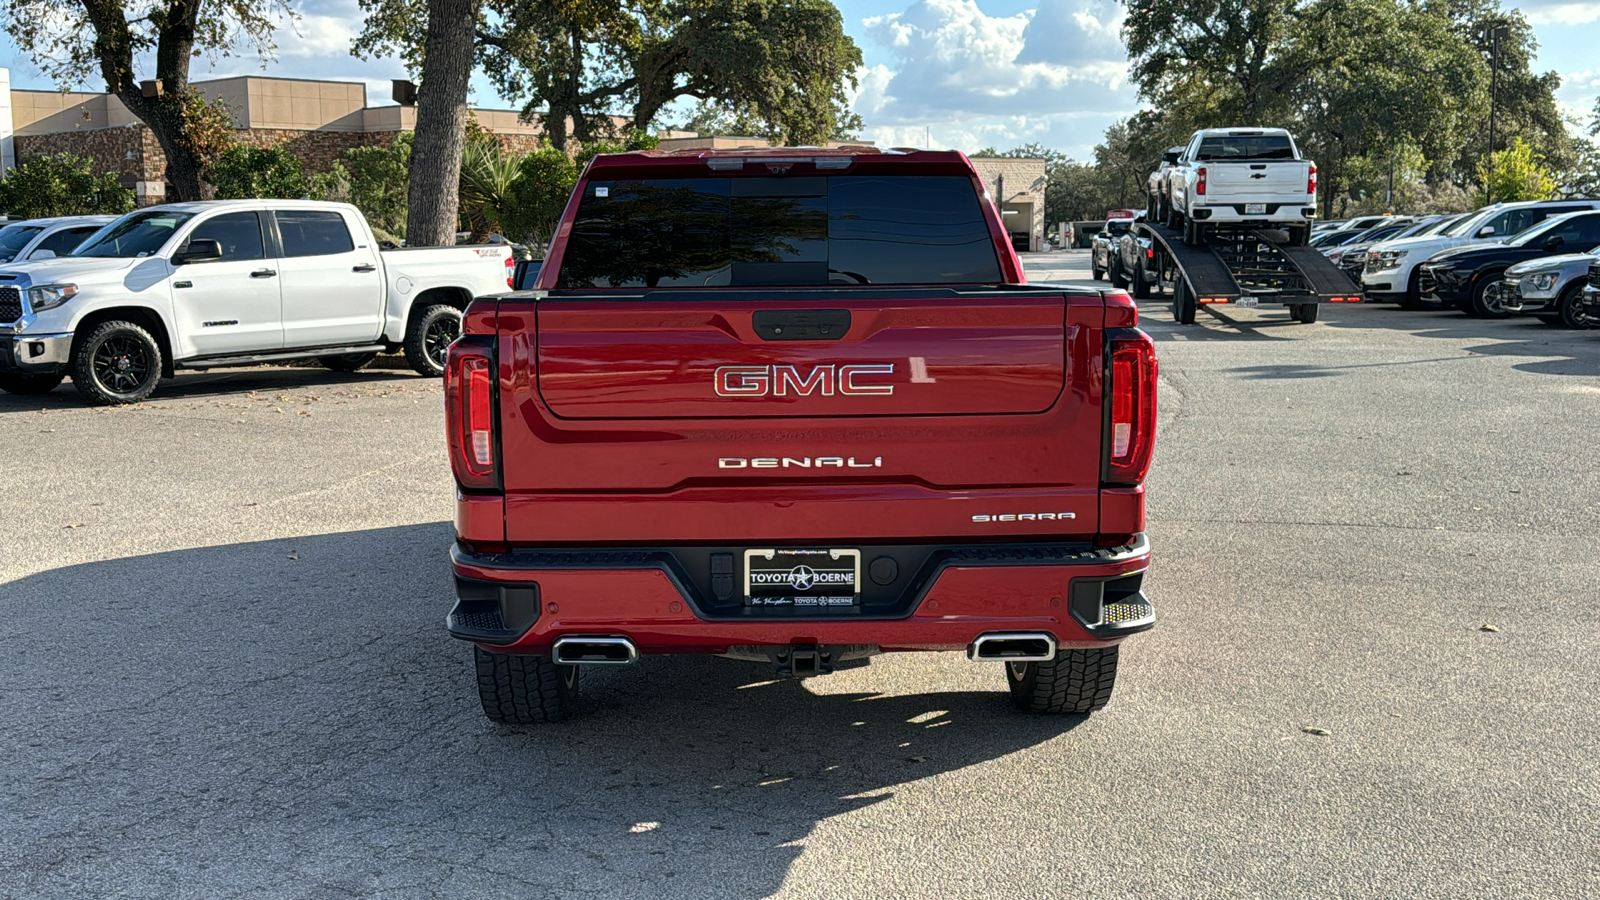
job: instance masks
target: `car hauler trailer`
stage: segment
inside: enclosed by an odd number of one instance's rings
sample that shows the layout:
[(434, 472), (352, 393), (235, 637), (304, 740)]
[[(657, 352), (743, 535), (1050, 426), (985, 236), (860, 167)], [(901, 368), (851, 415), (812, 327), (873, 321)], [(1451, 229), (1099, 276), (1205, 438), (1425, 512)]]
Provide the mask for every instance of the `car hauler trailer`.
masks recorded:
[(1361, 293), (1343, 271), (1314, 248), (1288, 245), (1281, 230), (1249, 227), (1208, 229), (1205, 246), (1186, 245), (1181, 231), (1139, 220), (1131, 228), (1133, 235), (1149, 239), (1149, 260), (1145, 271), (1159, 273), (1161, 284), (1171, 284), (1175, 320), (1182, 324), (1193, 324), (1199, 305), (1230, 304), (1251, 307), (1274, 303), (1286, 306), (1295, 320), (1305, 323), (1316, 322), (1320, 303), (1359, 303)]

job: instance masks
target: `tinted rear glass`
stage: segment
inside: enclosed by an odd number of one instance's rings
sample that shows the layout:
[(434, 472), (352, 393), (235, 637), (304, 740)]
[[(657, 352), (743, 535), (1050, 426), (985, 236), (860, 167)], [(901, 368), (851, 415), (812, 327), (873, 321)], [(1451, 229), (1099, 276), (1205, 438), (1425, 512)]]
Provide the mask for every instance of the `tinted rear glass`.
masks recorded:
[(1129, 230), (1131, 223), (1129, 220), (1115, 220), (1107, 222), (1106, 231), (1109, 235), (1118, 236), (1124, 234)]
[(1254, 135), (1250, 136), (1217, 136), (1203, 138), (1197, 156), (1198, 160), (1293, 160), (1295, 156), (1291, 140), (1285, 135)]
[(342, 216), (336, 211), (277, 211), (276, 216), (281, 238), (283, 257), (300, 257), (346, 253), (354, 249), (352, 238)]
[(663, 179), (588, 182), (565, 252), (558, 284), (560, 288), (758, 286), (999, 283), (1000, 273), (995, 248), (971, 179), (958, 176), (834, 176)]

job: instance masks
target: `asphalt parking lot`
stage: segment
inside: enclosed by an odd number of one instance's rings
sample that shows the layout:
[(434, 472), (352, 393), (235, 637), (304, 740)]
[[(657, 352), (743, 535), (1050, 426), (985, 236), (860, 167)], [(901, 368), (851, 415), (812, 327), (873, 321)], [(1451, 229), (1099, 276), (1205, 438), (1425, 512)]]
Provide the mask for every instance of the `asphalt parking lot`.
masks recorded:
[[(1600, 467), (1600, 334), (1376, 306), (1328, 307), (1313, 326), (1270, 310), (1214, 310), (1181, 328), (1158, 299), (1142, 305), (1162, 362), (1161, 422), (1149, 500), (1158, 629), (1128, 642), (1113, 704), (1089, 718), (1031, 718), (1010, 710), (999, 669), (954, 654), (890, 657), (819, 680), (774, 682), (763, 667), (724, 660), (654, 659), (587, 678), (588, 715), (564, 726), (518, 731), (491, 726), (477, 709), (468, 648), (445, 635), (452, 504), (438, 384), (398, 369), (347, 374), (284, 368), (183, 375), (143, 405), (105, 410), (83, 407), (69, 385), (41, 398), (0, 396), (0, 447), (12, 470), (0, 509), (0, 897), (1264, 897), (1590, 897), (1600, 882)], [(1088, 280), (1083, 251), (1032, 258), (1033, 280)]]

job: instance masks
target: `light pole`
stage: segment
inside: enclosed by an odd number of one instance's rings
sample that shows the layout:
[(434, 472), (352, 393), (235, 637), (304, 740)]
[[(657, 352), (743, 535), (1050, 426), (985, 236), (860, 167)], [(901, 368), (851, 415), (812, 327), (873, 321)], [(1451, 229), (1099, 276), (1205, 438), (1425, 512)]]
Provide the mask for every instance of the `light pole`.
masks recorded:
[(1495, 129), (1498, 73), (1498, 62), (1500, 42), (1507, 30), (1505, 25), (1494, 25), (1491, 30), (1491, 70), (1490, 109), (1488, 131), (1488, 151), (1487, 176), (1485, 185), (1486, 197), (1486, 205), (1493, 203), (1492, 192), (1492, 180), (1494, 173)]

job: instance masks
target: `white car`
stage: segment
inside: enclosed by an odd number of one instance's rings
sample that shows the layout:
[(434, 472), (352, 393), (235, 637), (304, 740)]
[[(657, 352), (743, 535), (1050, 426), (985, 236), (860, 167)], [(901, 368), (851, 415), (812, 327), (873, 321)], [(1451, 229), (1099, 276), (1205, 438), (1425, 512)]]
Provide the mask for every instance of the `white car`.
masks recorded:
[(1288, 228), (1290, 244), (1306, 245), (1316, 213), (1317, 187), (1315, 164), (1302, 158), (1289, 132), (1280, 128), (1233, 128), (1197, 130), (1168, 174), (1170, 208), (1159, 210), (1169, 228), (1182, 228), (1186, 244), (1203, 245), (1207, 231), (1218, 226)]
[(1440, 233), (1377, 243), (1368, 250), (1361, 278), (1363, 293), (1369, 301), (1399, 302), (1402, 306), (1415, 307), (1421, 300), (1419, 264), (1442, 251), (1474, 242), (1506, 239), (1552, 216), (1568, 212), (1600, 208), (1600, 200), (1571, 200), (1567, 201), (1528, 201), (1492, 205), (1481, 209)]
[(115, 219), (113, 215), (86, 215), (32, 219), (10, 223), (0, 229), (0, 264), (50, 258), (68, 254), (101, 227)]
[(446, 347), (459, 335), (462, 312), (473, 297), (506, 291), (512, 263), (509, 244), (382, 250), (360, 211), (349, 204), (277, 200), (239, 200), (172, 204), (140, 209), (105, 225), (68, 256), (0, 267), (0, 325), (9, 331), (0, 341), (0, 389), (25, 395), (50, 391), (69, 374), (77, 391), (93, 403), (111, 404), (141, 401), (178, 368), (204, 369), (312, 357), (331, 369), (350, 372), (369, 363), (379, 352), (402, 349), (414, 370), (435, 376), (443, 371)]
[(1600, 263), (1600, 247), (1587, 252), (1544, 257), (1516, 264), (1506, 270), (1504, 280), (1513, 286), (1510, 311), (1530, 313), (1552, 323), (1559, 322), (1569, 328), (1586, 329), (1600, 327), (1600, 321), (1583, 309), (1582, 294), (1588, 280), (1590, 266)]

